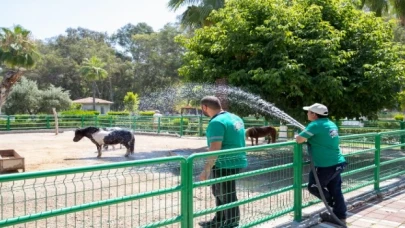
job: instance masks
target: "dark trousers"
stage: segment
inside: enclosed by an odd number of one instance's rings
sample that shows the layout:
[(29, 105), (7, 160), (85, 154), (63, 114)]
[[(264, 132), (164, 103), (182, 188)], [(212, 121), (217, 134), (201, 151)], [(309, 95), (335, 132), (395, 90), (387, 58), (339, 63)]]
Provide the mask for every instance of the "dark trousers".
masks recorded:
[[(227, 181), (215, 184), (211, 186), (213, 195), (215, 196), (216, 206), (219, 206), (237, 201), (236, 186), (235, 180), (230, 180), (232, 181)], [(221, 211), (217, 211), (215, 216), (213, 220), (220, 227), (233, 227), (239, 223), (240, 217), (240, 213), (239, 206), (237, 206), (232, 208)], [(241, 169), (237, 168), (233, 169), (221, 169), (214, 166), (213, 169), (213, 178), (218, 178), (236, 174), (240, 173)]]
[[(341, 173), (345, 167), (346, 163), (342, 163), (334, 166), (328, 167), (317, 167), (316, 169), (317, 173), (325, 198), (327, 202), (333, 209), (333, 213), (340, 219), (346, 219), (346, 213), (347, 209), (341, 188), (342, 181), (341, 177)], [(311, 170), (309, 174), (309, 178), (308, 189), (310, 193), (321, 199), (321, 197), (317, 187), (314, 175)]]

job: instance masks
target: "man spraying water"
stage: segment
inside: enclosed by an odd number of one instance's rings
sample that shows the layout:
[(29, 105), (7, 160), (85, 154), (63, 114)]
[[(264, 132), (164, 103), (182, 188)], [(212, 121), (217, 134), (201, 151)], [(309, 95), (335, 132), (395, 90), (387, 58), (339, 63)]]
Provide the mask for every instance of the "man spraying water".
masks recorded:
[[(312, 159), (314, 163), (317, 176), (318, 176), (320, 185), (328, 205), (333, 208), (333, 212), (344, 225), (346, 222), (346, 213), (347, 209), (341, 188), (342, 181), (341, 178), (341, 174), (346, 164), (345, 158), (343, 156), (339, 144), (339, 139), (338, 128), (333, 122), (328, 119), (328, 110), (326, 106), (318, 103), (313, 104), (313, 105), (302, 108), (307, 111), (308, 120), (312, 122), (296, 137), (296, 143), (303, 143), (307, 141), (308, 145), (308, 149), (311, 154)], [(311, 194), (321, 199), (321, 196), (317, 186), (313, 171), (311, 170), (309, 174), (309, 178), (308, 189)], [(320, 214), (321, 219), (325, 222), (329, 222), (340, 225), (333, 217), (332, 215), (326, 212)]]

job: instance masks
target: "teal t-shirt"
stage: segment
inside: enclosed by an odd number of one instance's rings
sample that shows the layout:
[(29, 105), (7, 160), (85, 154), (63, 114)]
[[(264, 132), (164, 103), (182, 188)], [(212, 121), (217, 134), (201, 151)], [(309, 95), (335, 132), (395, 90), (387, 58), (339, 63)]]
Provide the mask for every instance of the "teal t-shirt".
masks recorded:
[[(235, 115), (228, 112), (222, 112), (215, 116), (211, 119), (207, 128), (206, 132), (208, 148), (212, 142), (222, 141), (222, 145), (221, 150), (245, 147), (245, 131), (244, 124), (243, 120), (239, 117)], [(246, 152), (241, 152), (228, 155), (222, 155), (217, 158), (215, 165), (218, 168), (243, 168), (247, 167), (247, 163)]]
[(299, 135), (307, 139), (311, 147), (312, 158), (316, 167), (328, 167), (336, 165), (345, 162), (345, 159), (342, 154), (339, 144), (340, 139), (339, 138), (338, 129), (336, 125), (331, 121), (327, 118), (321, 118), (311, 122)]

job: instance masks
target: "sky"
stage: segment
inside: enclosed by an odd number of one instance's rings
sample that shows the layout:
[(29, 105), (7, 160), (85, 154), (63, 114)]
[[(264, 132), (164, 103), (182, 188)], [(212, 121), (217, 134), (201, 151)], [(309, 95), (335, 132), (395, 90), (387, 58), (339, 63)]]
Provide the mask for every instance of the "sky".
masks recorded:
[(101, 32), (106, 32), (110, 35), (123, 26), (129, 23), (136, 25), (137, 23), (144, 22), (151, 26), (156, 31), (162, 28), (167, 23), (172, 23), (176, 22), (177, 15), (181, 14), (184, 8), (174, 12), (170, 11), (167, 7), (168, 0), (1, 0), (0, 27), (5, 27), (10, 28), (18, 24), (31, 31), (34, 39), (44, 39), (53, 37), (64, 33), (67, 28), (74, 28), (81, 27)]

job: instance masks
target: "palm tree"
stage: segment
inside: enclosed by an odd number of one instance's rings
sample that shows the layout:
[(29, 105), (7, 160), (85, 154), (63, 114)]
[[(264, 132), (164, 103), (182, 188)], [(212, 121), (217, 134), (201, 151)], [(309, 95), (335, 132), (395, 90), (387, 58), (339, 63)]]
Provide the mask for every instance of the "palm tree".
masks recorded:
[(366, 7), (371, 11), (375, 12), (376, 16), (380, 17), (383, 16), (383, 13), (391, 13), (395, 14), (396, 17), (400, 19), (400, 24), (405, 27), (405, 1), (403, 0), (361, 0), (359, 8), (362, 9)]
[(212, 11), (219, 9), (224, 7), (225, 0), (169, 0), (168, 6), (170, 9), (175, 11), (184, 6), (188, 6), (187, 8), (180, 17), (180, 21), (183, 26), (187, 28), (200, 28), (205, 26), (209, 26), (213, 23), (206, 19)]
[(93, 82), (93, 110), (96, 110), (95, 105), (96, 84), (96, 80), (100, 80), (106, 78), (108, 74), (106, 70), (102, 68), (106, 65), (100, 59), (94, 56), (89, 59), (85, 58), (82, 63), (80, 70), (80, 73), (85, 79)]
[(21, 77), (25, 71), (24, 67), (25, 68), (29, 68), (34, 66), (36, 60), (39, 55), (36, 50), (36, 46), (34, 42), (30, 37), (31, 33), (30, 31), (25, 29), (22, 26), (18, 25), (12, 29), (4, 28), (0, 28), (0, 66), (4, 65), (5, 72), (4, 76), (0, 85), (0, 115), (1, 113), (1, 108), (4, 104), (10, 92), (12, 87)]

